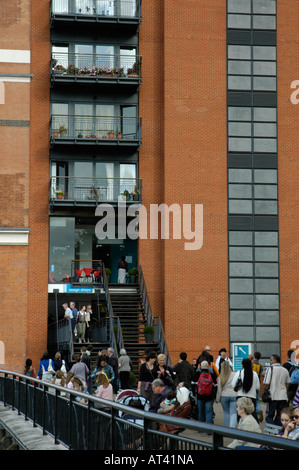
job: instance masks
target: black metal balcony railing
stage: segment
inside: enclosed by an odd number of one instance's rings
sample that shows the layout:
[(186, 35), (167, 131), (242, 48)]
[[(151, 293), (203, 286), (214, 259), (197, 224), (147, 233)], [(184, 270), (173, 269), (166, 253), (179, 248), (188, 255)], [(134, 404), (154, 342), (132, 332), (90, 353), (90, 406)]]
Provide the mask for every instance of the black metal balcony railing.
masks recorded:
[(61, 16), (61, 18), (74, 16), (77, 19), (92, 21), (94, 19), (104, 19), (107, 21), (115, 19), (119, 21), (132, 20), (136, 20), (141, 21), (141, 0), (51, 0), (51, 16), (56, 18)]
[(117, 203), (119, 198), (132, 202), (141, 202), (142, 198), (142, 180), (134, 178), (100, 178), (78, 177), (56, 177), (50, 178), (50, 202), (59, 202), (71, 204), (74, 203), (96, 203), (100, 202)]
[(65, 53), (59, 53), (53, 52), (51, 58), (51, 75), (52, 79), (66, 80), (69, 81), (73, 80), (88, 81), (101, 81), (108, 80), (109, 82), (114, 81), (130, 83), (141, 80), (141, 56), (97, 54)]
[(107, 116), (94, 116), (72, 115), (52, 115), (50, 124), (51, 140), (69, 140), (76, 140), (76, 142), (88, 141), (88, 143), (97, 141), (119, 143), (125, 143), (137, 141), (139, 144), (141, 140), (141, 117)]

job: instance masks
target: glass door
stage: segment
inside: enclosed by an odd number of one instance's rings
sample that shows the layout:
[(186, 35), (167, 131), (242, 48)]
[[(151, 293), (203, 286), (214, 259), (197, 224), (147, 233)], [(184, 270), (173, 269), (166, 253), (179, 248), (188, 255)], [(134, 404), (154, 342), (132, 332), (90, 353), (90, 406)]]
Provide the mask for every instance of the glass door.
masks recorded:
[(120, 51), (120, 67), (124, 68), (124, 73), (126, 74), (128, 73), (128, 69), (134, 70), (134, 67), (136, 63), (136, 48), (122, 48), (121, 46)]
[(115, 135), (117, 128), (120, 124), (115, 117), (115, 110), (114, 105), (99, 104), (101, 105), (96, 105), (96, 132), (99, 137), (104, 138), (108, 138), (109, 130)]
[(76, 103), (74, 109), (74, 115), (75, 113), (74, 122), (74, 134), (76, 138), (84, 137), (87, 138), (95, 135), (95, 119), (93, 115), (93, 110), (94, 108), (92, 104), (80, 104)]
[(117, 192), (115, 193), (116, 187), (115, 189), (114, 170), (114, 163), (96, 162), (96, 176), (98, 184), (99, 190), (100, 201), (110, 201), (117, 200)]
[(93, 46), (91, 45), (80, 45), (76, 44), (75, 47), (75, 60), (73, 60), (74, 65), (78, 68), (80, 68), (84, 69), (85, 68), (90, 69), (96, 64), (94, 63)]
[(126, 139), (137, 139), (137, 107), (135, 106), (121, 106), (122, 127), (123, 137)]
[(99, 67), (108, 72), (116, 66), (118, 65), (115, 61), (115, 57), (114, 46), (106, 45), (97, 45), (96, 48), (96, 66)]
[(52, 133), (58, 133), (59, 138), (60, 137), (64, 137), (68, 135), (71, 130), (69, 126), (68, 103), (52, 103)]

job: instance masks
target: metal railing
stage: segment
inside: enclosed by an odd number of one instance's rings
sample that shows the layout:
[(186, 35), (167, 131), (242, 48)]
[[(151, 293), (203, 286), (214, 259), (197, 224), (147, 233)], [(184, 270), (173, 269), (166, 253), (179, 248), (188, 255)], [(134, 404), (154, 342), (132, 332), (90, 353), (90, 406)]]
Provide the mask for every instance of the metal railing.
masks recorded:
[(124, 141), (141, 140), (141, 117), (109, 116), (95, 116), (73, 115), (57, 115), (53, 114), (51, 117), (50, 128), (50, 132), (51, 138), (59, 141), (59, 139), (74, 139), (79, 142), (84, 140), (90, 142), (90, 140), (95, 141), (102, 140), (118, 142)]
[[(108, 401), (80, 392), (41, 381), (18, 373), (0, 370), (0, 401), (6, 406), (10, 406), (12, 410), (17, 410), (19, 416), (23, 416), (26, 421), (30, 420), (34, 427), (40, 426), (44, 435), (48, 434), (53, 437), (55, 443), (60, 443), (73, 450), (129, 450), (172, 451), (225, 450), (223, 438), (237, 439), (277, 449), (292, 450), (299, 450), (299, 442), (267, 435), (254, 433), (200, 422), (189, 419), (176, 418), (140, 410), (115, 402)], [(180, 431), (184, 430), (199, 432), (212, 433), (211, 443), (195, 438), (167, 433), (157, 430), (157, 423), (162, 423), (178, 427)], [(125, 417), (129, 414), (139, 419), (138, 425)], [(83, 399), (85, 403), (78, 402)]]
[(105, 178), (83, 177), (64, 177), (56, 176), (50, 178), (50, 201), (58, 201), (62, 200), (70, 202), (98, 202), (117, 203), (119, 198), (128, 201), (137, 202), (141, 202), (142, 198), (142, 180), (138, 178)]
[(141, 0), (51, 0), (51, 15), (72, 15), (88, 17), (106, 17), (110, 18), (113, 17), (121, 19), (122, 18), (141, 18)]
[(140, 265), (138, 271), (139, 286), (147, 322), (147, 324), (153, 326), (155, 330), (155, 341), (157, 341), (159, 345), (159, 350), (165, 354), (166, 358), (166, 364), (172, 368), (172, 363), (166, 341), (162, 324), (160, 317), (155, 318), (152, 312), (150, 304), (142, 268)]
[(68, 78), (71, 76), (75, 78), (85, 78), (90, 79), (94, 78), (109, 79), (113, 78), (122, 79), (141, 79), (141, 56), (131, 55), (117, 55), (99, 54), (67, 53), (53, 52), (51, 56), (51, 74), (54, 76), (58, 76), (64, 78)]
[(108, 311), (109, 325), (109, 343), (117, 353), (124, 347), (121, 324), (119, 317), (114, 316), (113, 312), (113, 308), (110, 295), (109, 288), (104, 263), (103, 264), (103, 286), (105, 295), (107, 311)]
[(103, 286), (103, 282), (104, 266), (102, 260), (86, 259), (77, 259), (71, 261), (71, 273), (70, 282), (74, 284), (75, 283), (81, 284), (86, 287), (99, 286)]

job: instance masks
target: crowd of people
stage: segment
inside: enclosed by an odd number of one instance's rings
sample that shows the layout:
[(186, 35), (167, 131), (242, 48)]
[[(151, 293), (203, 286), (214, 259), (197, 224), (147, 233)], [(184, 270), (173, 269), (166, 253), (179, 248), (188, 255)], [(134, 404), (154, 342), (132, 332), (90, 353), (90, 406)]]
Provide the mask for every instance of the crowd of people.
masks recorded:
[[(177, 363), (172, 367), (167, 366), (165, 354), (156, 354), (154, 350), (149, 351), (140, 366), (136, 392), (148, 402), (150, 412), (190, 419), (196, 419), (201, 422), (214, 424), (215, 416), (214, 403), (220, 403), (223, 411), (223, 425), (229, 427), (258, 433), (262, 432), (261, 425), (264, 419), (261, 403), (260, 390), (267, 391), (268, 395), (265, 424), (278, 426), (277, 435), (285, 438), (299, 440), (299, 386), (291, 381), (292, 372), (299, 367), (291, 359), (293, 351), (288, 351), (288, 360), (282, 365), (278, 355), (274, 354), (270, 356), (270, 365), (264, 369), (260, 362), (261, 354), (257, 352), (242, 360), (242, 370), (235, 371), (225, 348), (221, 348), (215, 361), (211, 353), (211, 348), (207, 345), (198, 358), (194, 358), (191, 363), (187, 359), (187, 353), (182, 352)], [(76, 354), (72, 364), (67, 364), (58, 351), (52, 360), (46, 352), (40, 360), (37, 378), (71, 389), (94, 395), (112, 402), (120, 390), (132, 389), (130, 374), (132, 367), (131, 359), (123, 348), (118, 357), (112, 347), (99, 352), (96, 365), (92, 370), (90, 356), (92, 347), (81, 346), (80, 354)], [(32, 361), (27, 360), (25, 366), (25, 374), (35, 378)], [(178, 432), (177, 426), (157, 425), (160, 430), (172, 433)], [(237, 448), (256, 445), (235, 440), (228, 447)], [(83, 403), (89, 399), (79, 399)]]

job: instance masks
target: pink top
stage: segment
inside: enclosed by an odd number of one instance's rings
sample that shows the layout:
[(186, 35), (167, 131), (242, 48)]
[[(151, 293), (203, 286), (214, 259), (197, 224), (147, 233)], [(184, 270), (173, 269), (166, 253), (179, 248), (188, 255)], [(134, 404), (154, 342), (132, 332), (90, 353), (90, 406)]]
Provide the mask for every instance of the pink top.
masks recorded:
[(107, 388), (104, 388), (102, 384), (98, 387), (95, 395), (99, 398), (105, 399), (106, 400), (113, 401), (113, 388), (111, 384), (109, 384)]

